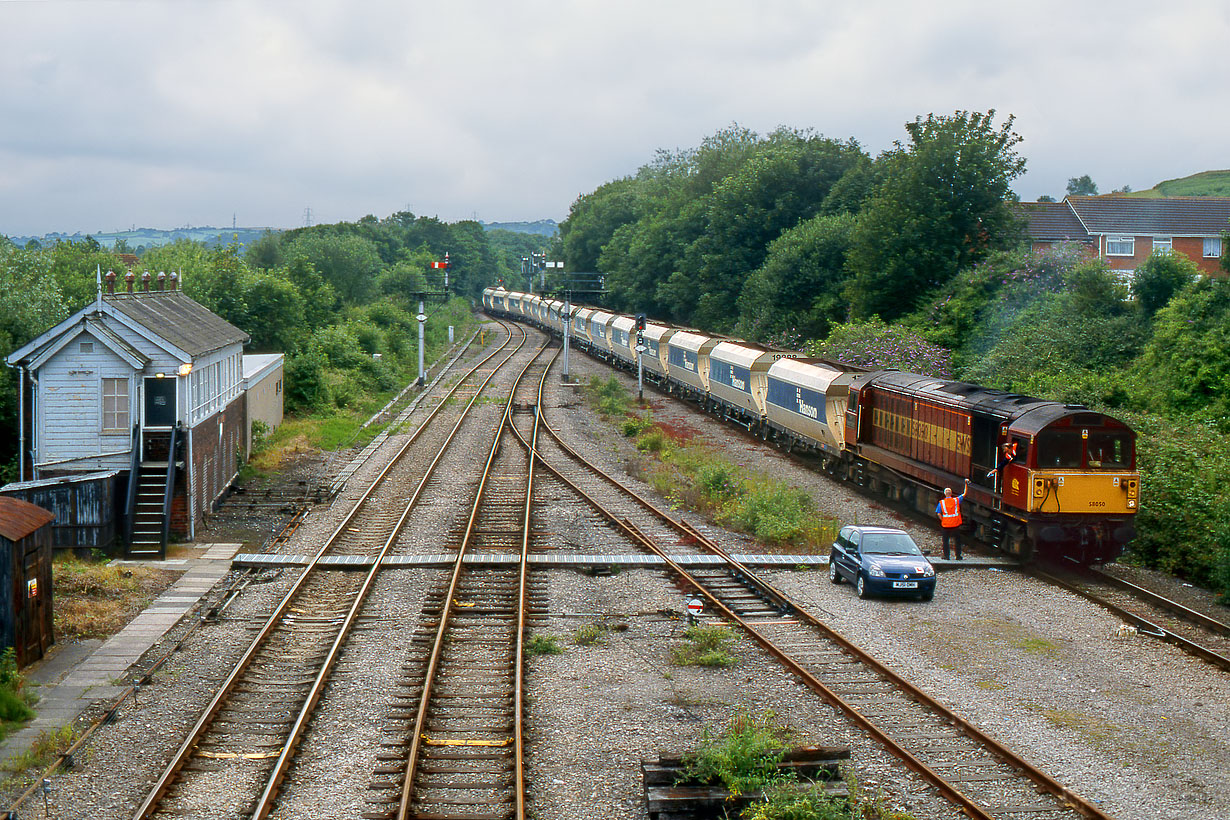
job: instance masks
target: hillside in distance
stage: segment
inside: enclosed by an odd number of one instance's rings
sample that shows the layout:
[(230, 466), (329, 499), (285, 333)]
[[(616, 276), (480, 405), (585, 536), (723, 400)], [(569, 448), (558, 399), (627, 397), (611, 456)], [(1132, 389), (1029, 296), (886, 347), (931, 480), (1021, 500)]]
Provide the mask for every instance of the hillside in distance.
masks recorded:
[(1230, 197), (1230, 170), (1214, 170), (1197, 173), (1186, 177), (1160, 182), (1151, 189), (1129, 193), (1129, 196), (1143, 198), (1183, 197)]
[(524, 233), (552, 237), (558, 232), (558, 224), (553, 219), (542, 219), (532, 222), (480, 222), (486, 230), (503, 230), (518, 233)]
[(104, 248), (113, 249), (121, 242), (128, 252), (139, 253), (147, 249), (172, 243), (181, 239), (199, 242), (210, 247), (229, 244), (233, 242), (243, 246), (259, 238), (266, 232), (274, 229), (262, 227), (245, 227), (225, 228), (207, 227), (187, 227), (169, 230), (142, 228), (125, 231), (113, 231), (93, 233), (49, 233), (42, 236), (10, 236), (10, 240), (21, 248), (33, 241), (44, 248), (58, 241), (79, 242), (91, 238)]

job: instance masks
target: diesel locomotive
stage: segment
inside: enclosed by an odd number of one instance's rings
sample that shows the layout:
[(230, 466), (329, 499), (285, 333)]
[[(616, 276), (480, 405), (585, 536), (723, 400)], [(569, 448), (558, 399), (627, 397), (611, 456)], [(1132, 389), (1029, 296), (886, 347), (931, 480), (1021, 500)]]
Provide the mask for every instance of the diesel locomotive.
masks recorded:
[(636, 369), (639, 332), (644, 377), (665, 392), (699, 404), (704, 409), (783, 447), (813, 452), (826, 473), (930, 516), (946, 486), (958, 492), (969, 478), (962, 515), (978, 539), (1022, 558), (1062, 558), (1086, 565), (1115, 560), (1135, 534), (1133, 520), (1139, 504), (1140, 480), (1135, 467), (1135, 434), (1125, 423), (1090, 409), (897, 370), (869, 370), (643, 319), (620, 315), (597, 308), (576, 306), (531, 294), (488, 288), (482, 295), (486, 312), (531, 323), (560, 336), (568, 325), (572, 344), (617, 367)]

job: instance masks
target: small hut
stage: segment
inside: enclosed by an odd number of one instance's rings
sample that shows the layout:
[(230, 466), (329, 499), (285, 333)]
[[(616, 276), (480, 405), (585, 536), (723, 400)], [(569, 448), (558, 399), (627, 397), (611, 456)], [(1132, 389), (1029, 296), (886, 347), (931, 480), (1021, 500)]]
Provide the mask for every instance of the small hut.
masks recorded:
[(17, 665), (21, 667), (41, 658), (54, 642), (52, 596), (52, 534), (50, 525), (55, 515), (42, 508), (16, 498), (0, 497), (0, 616), (0, 647), (14, 647)]

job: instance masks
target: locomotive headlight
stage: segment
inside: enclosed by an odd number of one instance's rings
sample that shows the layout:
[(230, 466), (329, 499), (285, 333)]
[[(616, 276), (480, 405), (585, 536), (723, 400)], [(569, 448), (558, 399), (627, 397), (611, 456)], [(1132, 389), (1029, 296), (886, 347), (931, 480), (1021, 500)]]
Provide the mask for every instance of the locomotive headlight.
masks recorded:
[(1138, 481), (1135, 479), (1130, 479), (1126, 482), (1127, 488), (1127, 495), (1129, 499), (1133, 499), (1137, 497), (1138, 489)]
[(1034, 497), (1039, 498), (1043, 497), (1045, 493), (1045, 479), (1041, 477), (1036, 477), (1033, 481), (1033, 493)]
[(885, 573), (881, 566), (877, 564), (871, 564), (869, 567), (869, 574), (874, 577), (878, 577), (882, 578), (885, 577)]

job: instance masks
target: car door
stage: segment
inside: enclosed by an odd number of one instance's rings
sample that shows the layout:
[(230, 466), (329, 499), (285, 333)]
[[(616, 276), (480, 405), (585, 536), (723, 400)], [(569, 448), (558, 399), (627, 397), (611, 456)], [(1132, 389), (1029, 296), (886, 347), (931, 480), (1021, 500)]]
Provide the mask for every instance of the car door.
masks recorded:
[(852, 582), (856, 581), (861, 568), (861, 561), (860, 546), (862, 533), (857, 530), (852, 530), (847, 539), (846, 553), (843, 560), (842, 571), (844, 576)]

